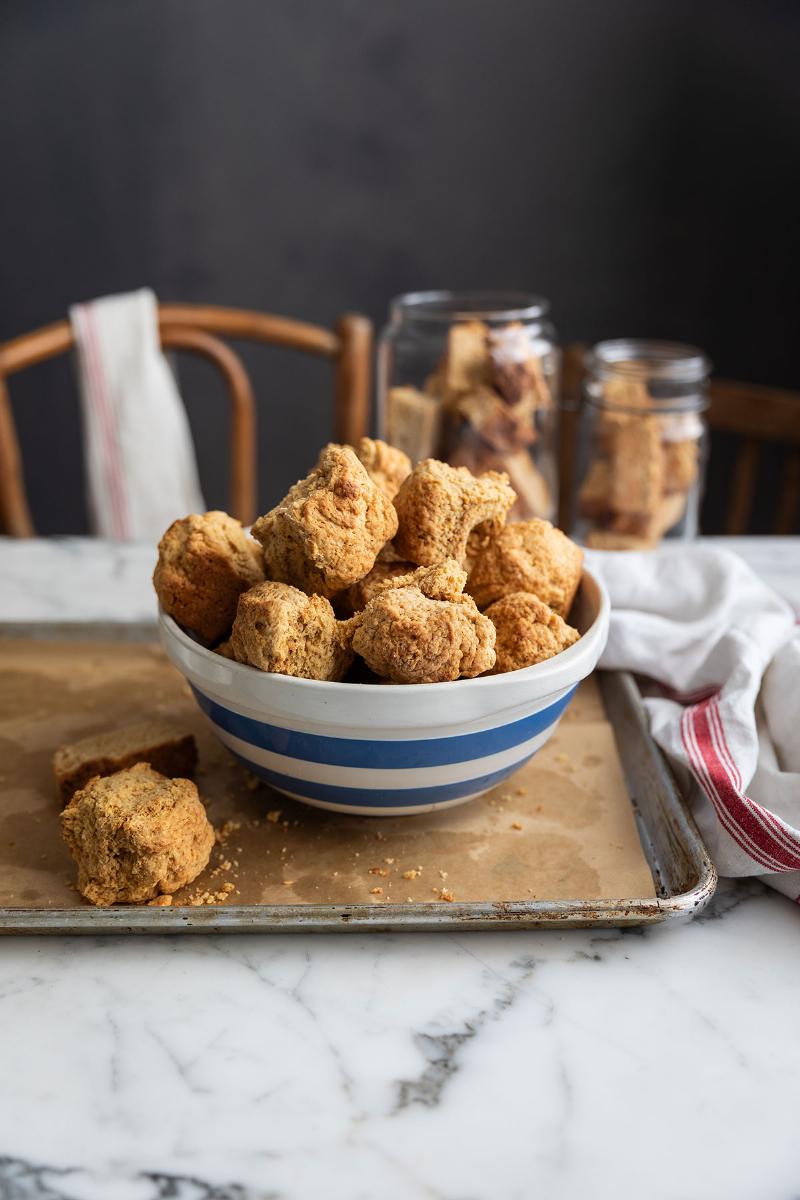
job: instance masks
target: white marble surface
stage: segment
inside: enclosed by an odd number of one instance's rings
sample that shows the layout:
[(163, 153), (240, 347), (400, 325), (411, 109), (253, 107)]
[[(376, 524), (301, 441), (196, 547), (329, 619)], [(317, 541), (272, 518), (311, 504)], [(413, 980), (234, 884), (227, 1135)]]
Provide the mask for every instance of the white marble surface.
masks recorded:
[[(652, 1200), (795, 1200), (800, 1193), (800, 1036), (800, 909), (756, 884), (723, 884), (709, 911), (689, 926), (638, 931), (492, 934), (7, 939), (0, 953), (0, 1199), (8, 1200), (255, 1200), (259, 1198), (502, 1200), (647, 1197)], [(66, 540), (54, 544), (0, 542), (0, 620), (146, 618), (152, 611), (148, 580), (153, 551)], [(780, 540), (755, 548), (765, 566), (780, 558), (783, 592), (800, 599), (800, 541)]]

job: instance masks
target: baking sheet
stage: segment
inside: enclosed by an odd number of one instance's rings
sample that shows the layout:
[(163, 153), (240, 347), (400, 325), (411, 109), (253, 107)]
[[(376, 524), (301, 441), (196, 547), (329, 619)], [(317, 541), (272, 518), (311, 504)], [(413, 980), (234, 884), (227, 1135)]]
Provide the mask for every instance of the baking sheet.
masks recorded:
[(149, 909), (154, 919), (185, 908), (194, 916), (242, 906), (284, 906), (287, 912), (320, 906), (427, 907), (449, 912), (465, 904), (498, 905), (544, 901), (600, 901), (617, 898), (655, 899), (654, 878), (640, 840), (614, 737), (594, 680), (584, 682), (551, 741), (513, 778), (478, 801), (430, 815), (389, 819), (346, 817), (294, 803), (252, 778), (212, 736), (181, 678), (155, 645), (106, 642), (0, 640), (0, 909), (85, 910), (100, 916), (74, 889), (75, 869), (59, 835), (59, 809), (50, 762), (59, 743), (155, 714), (169, 717), (196, 734), (200, 754), (199, 787), (222, 838), (204, 875), (175, 896), (173, 909)]

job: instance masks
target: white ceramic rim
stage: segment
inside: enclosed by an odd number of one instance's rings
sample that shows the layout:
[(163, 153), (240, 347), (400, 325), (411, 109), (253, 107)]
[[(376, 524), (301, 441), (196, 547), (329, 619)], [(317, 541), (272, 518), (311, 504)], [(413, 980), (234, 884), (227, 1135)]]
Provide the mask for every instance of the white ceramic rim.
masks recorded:
[[(455, 689), (462, 695), (468, 687), (472, 693), (508, 686), (510, 681), (536, 684), (536, 695), (547, 695), (551, 679), (554, 690), (563, 685), (563, 676), (582, 677), (580, 661), (594, 654), (598, 640), (605, 637), (610, 613), (610, 601), (605, 586), (595, 574), (584, 568), (581, 579), (590, 579), (599, 592), (599, 607), (594, 621), (575, 644), (544, 662), (510, 672), (437, 683), (413, 684), (383, 684), (323, 681), (261, 671), (257, 668), (228, 659), (224, 660), (227, 668), (252, 680), (254, 676), (269, 680), (286, 680), (295, 686), (317, 694), (326, 693), (330, 698), (368, 692), (390, 697), (423, 691), (445, 697)], [(219, 665), (220, 656), (193, 639), (159, 606), (159, 621), (167, 636), (215, 666)]]

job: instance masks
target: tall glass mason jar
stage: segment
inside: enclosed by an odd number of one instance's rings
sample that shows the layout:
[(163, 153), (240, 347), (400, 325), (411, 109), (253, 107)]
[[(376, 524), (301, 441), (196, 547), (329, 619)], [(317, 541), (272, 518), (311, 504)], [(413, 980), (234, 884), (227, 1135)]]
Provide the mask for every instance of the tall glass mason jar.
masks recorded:
[(552, 325), (546, 319), (548, 301), (525, 293), (436, 291), (404, 294), (391, 302), (388, 323), (381, 335), (378, 348), (378, 423), (380, 436), (406, 452), (414, 463), (431, 456), (479, 474), (488, 470), (506, 471), (519, 498), (509, 519), (523, 519), (533, 516), (552, 518), (557, 506), (555, 444), (560, 357)]
[(600, 342), (587, 354), (578, 448), (574, 533), (590, 547), (608, 549), (644, 549), (656, 546), (664, 537), (689, 539), (696, 536), (707, 452), (707, 429), (703, 414), (707, 406), (706, 387), (711, 364), (702, 350), (683, 344), (648, 340), (622, 339)]

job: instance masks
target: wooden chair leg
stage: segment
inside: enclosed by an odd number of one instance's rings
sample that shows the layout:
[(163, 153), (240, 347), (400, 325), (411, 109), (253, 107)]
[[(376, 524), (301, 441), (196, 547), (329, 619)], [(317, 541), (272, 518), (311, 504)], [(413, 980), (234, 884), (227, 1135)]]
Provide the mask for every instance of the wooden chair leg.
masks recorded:
[(7, 387), (4, 378), (0, 375), (0, 526), (12, 537), (33, 537), (35, 532), (25, 493), (21, 455)]
[(800, 450), (795, 450), (790, 453), (786, 466), (783, 491), (780, 500), (775, 530), (776, 534), (790, 534), (795, 531), (800, 501)]
[(372, 326), (369, 320), (359, 315), (347, 314), (338, 321), (336, 331), (341, 341), (336, 373), (334, 437), (337, 442), (353, 445), (369, 431), (372, 366)]
[(727, 535), (740, 535), (746, 532), (753, 501), (760, 449), (760, 444), (756, 439), (747, 437), (743, 442), (738, 453), (734, 472), (726, 531)]

